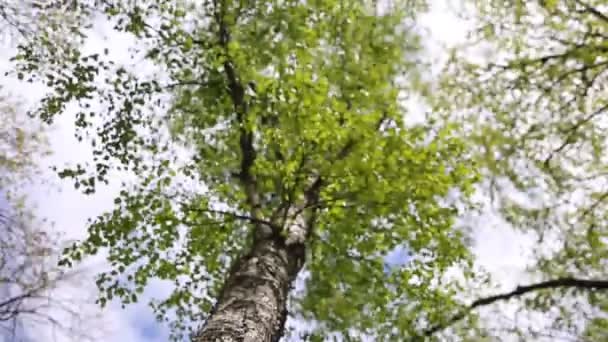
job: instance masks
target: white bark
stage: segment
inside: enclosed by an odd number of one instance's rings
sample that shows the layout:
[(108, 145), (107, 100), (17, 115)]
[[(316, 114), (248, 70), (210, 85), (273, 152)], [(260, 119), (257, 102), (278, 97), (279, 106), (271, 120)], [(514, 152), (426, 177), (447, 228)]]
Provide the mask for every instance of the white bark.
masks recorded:
[(250, 253), (238, 260), (231, 272), (221, 294), (216, 308), (197, 337), (193, 338), (193, 342), (277, 342), (281, 338), (287, 314), (286, 307), (290, 286), (300, 270), (304, 259), (304, 249), (302, 244), (287, 246), (283, 239), (273, 238), (258, 241), (253, 247)]

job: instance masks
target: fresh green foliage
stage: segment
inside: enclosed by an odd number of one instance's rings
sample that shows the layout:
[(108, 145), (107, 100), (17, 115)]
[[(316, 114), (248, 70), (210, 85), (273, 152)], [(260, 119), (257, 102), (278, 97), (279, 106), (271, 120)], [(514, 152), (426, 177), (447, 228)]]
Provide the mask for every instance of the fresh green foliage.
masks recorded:
[[(437, 109), (459, 110), (463, 117), (463, 125), (469, 128), (468, 135), (476, 147), (478, 164), (483, 167), (487, 191), (502, 214), (515, 228), (536, 234), (538, 246), (529, 271), (538, 278), (575, 277), (607, 279), (608, 227), (606, 217), (608, 207), (606, 135), (608, 104), (606, 85), (608, 81), (608, 15), (604, 1), (580, 1), (476, 1), (476, 11), (472, 16), (477, 25), (468, 48), (456, 48), (451, 62), (443, 75), (442, 96), (436, 99)], [(530, 297), (526, 302), (528, 308), (545, 312), (559, 309), (559, 314), (552, 327), (557, 330), (566, 330), (577, 336), (582, 330), (576, 325), (584, 320), (583, 311), (592, 317), (606, 310), (598, 303), (605, 302), (605, 294), (563, 288), (541, 292)], [(601, 327), (601, 319), (592, 323)], [(574, 299), (583, 305), (572, 305)]]
[[(466, 199), (477, 176), (464, 157), (467, 147), (452, 125), (407, 125), (410, 117), (401, 97), (411, 91), (409, 80), (419, 77), (415, 55), (419, 48), (416, 35), (408, 28), (417, 10), (413, 2), (396, 2), (381, 11), (374, 1), (220, 1), (156, 1), (130, 6), (121, 1), (104, 1), (102, 9), (118, 30), (138, 37), (136, 58), (149, 60), (162, 71), (162, 77), (144, 77), (112, 62), (107, 55), (72, 52), (69, 59), (50, 59), (51, 67), (41, 74), (37, 56), (25, 45), (16, 58), (20, 72), (39, 76), (52, 88), (36, 115), (49, 122), (75, 103), (80, 105), (75, 120), (78, 136), (91, 142), (95, 161), (59, 171), (60, 176), (69, 178), (86, 193), (94, 192), (98, 182), (108, 182), (114, 168), (134, 173), (139, 182), (127, 185), (116, 199), (116, 209), (91, 221), (88, 238), (68, 249), (62, 262), (67, 265), (107, 248), (111, 270), (98, 276), (101, 304), (118, 297), (125, 304), (132, 303), (153, 278), (172, 280), (176, 286), (172, 296), (151, 303), (160, 320), (178, 315), (173, 321), (175, 337), (207, 316), (232, 260), (248, 249), (254, 220), (265, 220), (285, 229), (289, 210), (307, 203), (316, 223), (307, 242), (308, 257), (305, 269), (310, 275), (305, 296), (296, 300), (290, 310), (319, 322), (318, 337), (333, 332), (371, 334), (383, 341), (412, 335), (416, 329), (445, 319), (444, 308), (453, 305), (454, 284), (441, 280), (443, 272), (452, 266), (467, 267), (469, 256), (461, 233), (452, 227), (455, 216), (454, 196)], [(410, 262), (385, 273), (383, 256), (397, 246), (405, 246), (415, 256)], [(314, 202), (307, 202), (310, 188), (318, 189)]]

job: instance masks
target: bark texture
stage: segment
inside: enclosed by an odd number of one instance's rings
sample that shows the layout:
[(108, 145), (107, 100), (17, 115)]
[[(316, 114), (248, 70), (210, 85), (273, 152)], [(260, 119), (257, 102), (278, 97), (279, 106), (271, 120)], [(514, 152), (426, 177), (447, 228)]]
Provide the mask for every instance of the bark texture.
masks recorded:
[(282, 238), (269, 238), (255, 242), (250, 252), (237, 261), (225, 284), (217, 305), (214, 311), (197, 337), (193, 338), (193, 342), (276, 342), (281, 338), (287, 314), (286, 304), (291, 285), (301, 268), (304, 261), (304, 245), (291, 245), (287, 246)]

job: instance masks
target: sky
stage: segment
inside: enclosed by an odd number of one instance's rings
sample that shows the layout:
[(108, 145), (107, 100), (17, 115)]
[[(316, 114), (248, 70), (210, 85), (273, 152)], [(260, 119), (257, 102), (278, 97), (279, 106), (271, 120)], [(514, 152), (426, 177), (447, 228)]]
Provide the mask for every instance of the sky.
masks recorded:
[[(75, 300), (78, 304), (78, 310), (96, 318), (84, 323), (87, 331), (94, 332), (99, 341), (119, 341), (146, 342), (167, 341), (168, 328), (157, 323), (146, 303), (146, 298), (162, 296), (171, 288), (165, 284), (159, 283), (149, 286), (139, 303), (123, 309), (115, 303), (101, 311), (93, 302), (96, 289), (91, 277), (105, 265), (102, 257), (95, 257), (84, 264), (84, 275), (77, 284), (67, 284), (56, 290), (59, 295)], [(53, 229), (62, 233), (66, 240), (83, 238), (86, 233), (86, 221), (113, 207), (113, 195), (117, 194), (120, 175), (116, 175), (115, 181), (106, 187), (100, 187), (96, 194), (87, 196), (75, 191), (70, 184), (57, 181), (46, 185), (34, 184), (28, 191), (32, 200), (37, 204), (36, 214), (46, 217), (55, 223)], [(506, 224), (495, 215), (487, 213), (482, 216), (468, 218), (468, 222), (477, 228), (477, 243), (475, 252), (484, 265), (493, 270), (505, 290), (514, 287), (523, 280), (523, 269), (527, 259), (525, 238), (504, 228)], [(50, 147), (55, 153), (50, 157), (40, 161), (43, 166), (56, 165), (89, 157), (91, 152), (86, 144), (79, 144), (73, 136), (73, 123), (70, 115), (63, 115), (50, 129)], [(463, 40), (467, 26), (447, 11), (445, 5), (438, 2), (431, 13), (423, 18), (422, 22), (432, 30), (433, 40), (427, 42), (431, 57), (441, 57), (440, 44), (453, 44)], [(118, 60), (128, 61), (128, 47), (133, 45), (133, 40), (111, 32), (110, 27), (98, 21), (93, 34), (87, 42), (85, 49), (102, 49), (106, 45)], [(13, 78), (0, 79), (0, 83), (5, 89), (26, 99), (28, 104), (34, 105), (45, 89), (39, 85), (24, 84)], [(3, 41), (0, 50), (0, 71), (2, 75), (9, 66), (8, 59), (14, 52), (9, 42)], [(408, 255), (404, 250), (392, 252), (387, 261), (390, 265), (404, 263)], [(43, 178), (54, 179), (54, 174), (48, 169)], [(146, 66), (139, 66), (142, 72), (149, 72)], [(59, 335), (58, 342), (69, 341)], [(43, 332), (36, 327), (36, 336)]]

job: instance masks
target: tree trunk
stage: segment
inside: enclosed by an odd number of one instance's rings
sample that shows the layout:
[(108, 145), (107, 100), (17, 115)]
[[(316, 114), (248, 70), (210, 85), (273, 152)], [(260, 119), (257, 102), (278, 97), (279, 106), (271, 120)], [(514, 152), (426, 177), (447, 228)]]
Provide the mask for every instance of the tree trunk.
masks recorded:
[(303, 264), (305, 256), (303, 245), (299, 244), (287, 246), (282, 238), (270, 238), (256, 242), (249, 253), (238, 260), (223, 288), (215, 309), (202, 329), (197, 336), (193, 338), (193, 342), (278, 342), (282, 335), (287, 314), (286, 306), (289, 290)]

